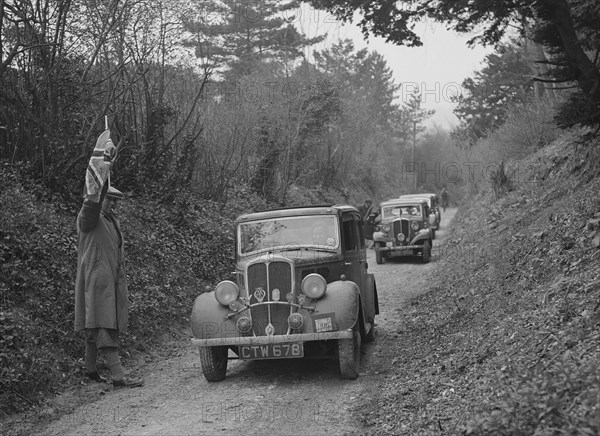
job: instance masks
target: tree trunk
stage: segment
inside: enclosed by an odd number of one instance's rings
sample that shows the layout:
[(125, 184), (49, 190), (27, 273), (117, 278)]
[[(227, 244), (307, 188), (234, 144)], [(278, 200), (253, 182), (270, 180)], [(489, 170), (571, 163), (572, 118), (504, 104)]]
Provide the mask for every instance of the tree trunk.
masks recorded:
[[(548, 71), (549, 70), (547, 62), (548, 58), (542, 45), (535, 42), (528, 41), (532, 47), (531, 49), (538, 62), (534, 67), (536, 69), (538, 77), (547, 77)], [(556, 98), (555, 87), (555, 83), (544, 83), (540, 81), (535, 81), (534, 86), (536, 97), (540, 98), (545, 96), (555, 100)]]
[(563, 45), (563, 49), (568, 61), (576, 71), (576, 79), (581, 90), (590, 97), (593, 102), (600, 103), (600, 71), (591, 59), (587, 56), (582, 47), (576, 33), (569, 5), (567, 0), (546, 0), (548, 18), (556, 27)]

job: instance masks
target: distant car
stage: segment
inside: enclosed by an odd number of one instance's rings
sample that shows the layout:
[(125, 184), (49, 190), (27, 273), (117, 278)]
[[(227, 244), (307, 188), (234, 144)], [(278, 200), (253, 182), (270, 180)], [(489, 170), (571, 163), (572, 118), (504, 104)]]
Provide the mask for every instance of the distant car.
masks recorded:
[(403, 195), (398, 198), (423, 198), (427, 200), (430, 212), (429, 219), (430, 228), (432, 233), (432, 239), (435, 239), (436, 235), (436, 231), (440, 229), (441, 223), (441, 211), (439, 205), (440, 203), (438, 194), (434, 193), (422, 193), (418, 194), (413, 194)]
[(246, 360), (302, 358), (306, 356), (338, 359), (341, 377), (354, 380), (359, 374), (361, 341), (369, 342), (375, 339), (374, 320), (379, 311), (376, 285), (374, 275), (368, 272), (363, 219), (355, 207), (347, 205), (330, 205), (279, 209), (243, 215), (236, 219), (236, 280), (225, 280), (216, 285), (214, 291), (199, 295), (193, 305), (191, 323), (193, 335), (192, 343), (199, 347), (202, 370), (207, 381), (219, 381), (225, 378), (230, 350), (237, 358)]
[(399, 198), (385, 201), (380, 204), (380, 219), (379, 228), (374, 234), (374, 247), (377, 264), (382, 264), (385, 258), (395, 256), (420, 256), (425, 264), (431, 260), (432, 238), (433, 240), (428, 218), (430, 214), (427, 200), (423, 198)]

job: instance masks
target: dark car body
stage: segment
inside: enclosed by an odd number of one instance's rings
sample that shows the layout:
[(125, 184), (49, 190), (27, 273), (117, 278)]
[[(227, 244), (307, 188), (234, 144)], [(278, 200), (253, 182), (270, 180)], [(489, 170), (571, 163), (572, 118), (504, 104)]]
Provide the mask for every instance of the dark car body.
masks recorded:
[(374, 340), (374, 317), (379, 312), (375, 279), (368, 271), (364, 235), (364, 222), (357, 209), (348, 205), (329, 205), (278, 209), (243, 215), (236, 219), (236, 262), (235, 281), (224, 281), (218, 284), (214, 291), (198, 295), (193, 307), (191, 320), (194, 344), (199, 347), (203, 372), (208, 381), (218, 381), (225, 378), (228, 354), (241, 359), (301, 358), (307, 356), (338, 358), (342, 377), (352, 379), (358, 376), (361, 340), (368, 341)]
[(398, 198), (423, 198), (427, 200), (430, 211), (429, 221), (430, 227), (432, 231), (432, 239), (435, 239), (436, 230), (439, 230), (441, 223), (441, 211), (439, 207), (440, 203), (438, 194), (434, 193), (421, 193), (417, 194), (413, 194), (403, 195)]
[(396, 256), (420, 256), (425, 263), (430, 262), (432, 242), (432, 236), (429, 224), (430, 211), (427, 200), (423, 198), (398, 198), (385, 201), (380, 204), (380, 218), (379, 229), (374, 234), (374, 247), (377, 263), (381, 264), (385, 258)]

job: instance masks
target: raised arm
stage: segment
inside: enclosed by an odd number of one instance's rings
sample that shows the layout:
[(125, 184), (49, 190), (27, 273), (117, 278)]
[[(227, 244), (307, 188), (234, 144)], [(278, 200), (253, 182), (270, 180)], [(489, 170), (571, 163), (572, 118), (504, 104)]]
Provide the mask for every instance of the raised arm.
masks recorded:
[(95, 228), (99, 221), (100, 215), (102, 208), (102, 204), (108, 189), (108, 182), (106, 182), (103, 187), (100, 197), (99, 202), (95, 202), (87, 197), (84, 201), (78, 216), (78, 227), (81, 232), (89, 232)]
[(85, 198), (82, 207), (78, 216), (78, 229), (83, 232), (88, 232), (95, 228), (99, 221), (102, 204), (110, 183), (110, 170), (111, 164), (116, 154), (116, 150), (110, 138), (110, 132), (107, 128), (98, 138), (87, 168), (85, 180)]

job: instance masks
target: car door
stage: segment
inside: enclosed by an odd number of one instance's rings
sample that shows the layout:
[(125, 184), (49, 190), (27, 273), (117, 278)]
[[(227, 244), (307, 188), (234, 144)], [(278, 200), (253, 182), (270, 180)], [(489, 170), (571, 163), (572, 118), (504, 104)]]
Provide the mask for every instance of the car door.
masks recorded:
[(366, 282), (366, 270), (367, 266), (363, 227), (363, 223), (362, 219), (358, 213), (347, 212), (342, 215), (343, 249), (344, 260), (346, 271), (346, 279), (354, 282), (358, 285), (362, 293), (365, 288)]

